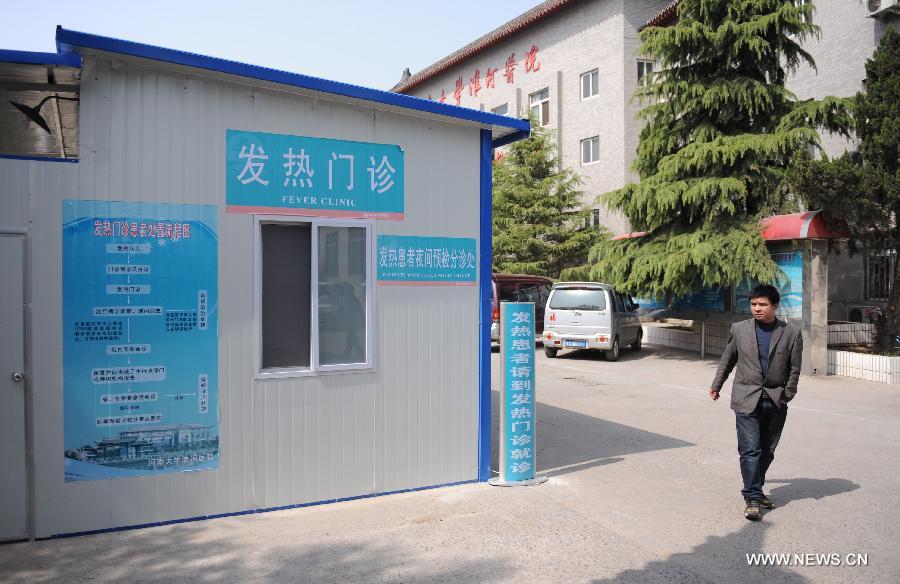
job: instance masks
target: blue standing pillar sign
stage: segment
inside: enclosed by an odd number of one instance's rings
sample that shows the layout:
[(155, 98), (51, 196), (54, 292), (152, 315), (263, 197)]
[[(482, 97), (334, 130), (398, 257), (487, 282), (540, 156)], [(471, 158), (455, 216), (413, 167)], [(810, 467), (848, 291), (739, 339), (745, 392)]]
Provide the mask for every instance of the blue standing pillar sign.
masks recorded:
[(499, 463), (501, 476), (489, 482), (495, 486), (533, 485), (545, 482), (547, 478), (535, 476), (536, 456), (535, 432), (536, 428), (535, 401), (535, 312), (534, 303), (520, 302), (501, 303), (501, 331), (500, 348), (502, 368)]

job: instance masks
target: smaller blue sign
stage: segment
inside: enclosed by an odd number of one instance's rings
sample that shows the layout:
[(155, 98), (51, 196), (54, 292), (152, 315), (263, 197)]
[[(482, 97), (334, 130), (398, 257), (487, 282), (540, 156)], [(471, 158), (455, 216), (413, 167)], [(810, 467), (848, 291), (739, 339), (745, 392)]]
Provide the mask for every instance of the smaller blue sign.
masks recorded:
[(377, 249), (377, 277), (380, 285), (475, 285), (477, 270), (476, 240), (472, 238), (429, 237), (409, 236), (379, 235)]
[(504, 380), (502, 413), (501, 452), (501, 480), (508, 482), (524, 481), (534, 479), (535, 473), (535, 341), (535, 304), (524, 302), (501, 303), (501, 334)]
[(234, 213), (264, 213), (312, 216), (371, 218), (402, 220), (404, 212), (404, 154), (399, 146), (393, 145), (232, 130), (226, 130), (226, 193), (227, 211)]
[[(779, 288), (781, 299), (777, 312), (778, 316), (797, 319), (802, 318), (803, 286), (803, 254), (798, 251), (784, 253), (774, 253), (770, 256), (787, 277), (786, 285)], [(755, 284), (745, 280), (735, 289), (735, 313), (750, 313), (749, 292)]]

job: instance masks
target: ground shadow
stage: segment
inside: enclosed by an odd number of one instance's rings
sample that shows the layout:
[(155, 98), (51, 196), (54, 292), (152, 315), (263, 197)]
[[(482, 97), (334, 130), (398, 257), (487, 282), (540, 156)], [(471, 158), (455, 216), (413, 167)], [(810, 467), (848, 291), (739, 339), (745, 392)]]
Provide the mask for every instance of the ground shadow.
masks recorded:
[[(536, 410), (537, 419), (536, 448), (537, 471), (543, 476), (556, 476), (621, 461), (627, 455), (666, 449), (687, 447), (695, 445), (681, 440), (538, 402)], [(492, 391), (492, 470), (498, 470), (500, 399), (499, 391)]]
[(819, 499), (852, 491), (861, 488), (858, 484), (846, 479), (834, 478), (823, 479), (803, 478), (795, 478), (791, 479), (767, 479), (766, 484), (783, 484), (770, 490), (770, 495), (780, 508), (793, 501), (805, 499)]
[[(718, 362), (720, 356), (707, 354), (706, 358), (701, 360), (698, 352), (662, 346), (645, 345), (638, 351), (634, 351), (629, 348), (623, 348), (620, 352), (618, 362), (640, 361), (652, 355), (654, 358), (674, 361), (693, 362), (700, 361), (714, 363)], [(582, 360), (595, 361), (604, 361), (605, 358), (602, 351), (579, 349), (577, 350), (565, 350), (558, 353), (556, 359), (578, 361)]]
[(321, 544), (294, 551), (293, 546), (285, 553), (270, 553), (270, 559), (265, 563), (272, 568), (256, 576), (262, 581), (293, 583), (396, 582), (441, 582), (468, 583), (500, 581), (510, 569), (506, 562), (494, 555), (480, 559), (463, 559), (440, 554), (438, 559), (424, 560), (420, 554), (406, 553), (397, 546), (387, 543), (369, 545), (349, 544), (336, 545)]
[(674, 554), (663, 560), (650, 562), (640, 569), (626, 570), (611, 578), (592, 580), (596, 584), (606, 583), (627, 584), (643, 584), (655, 582), (676, 582), (680, 584), (708, 584), (714, 582), (742, 583), (793, 584), (805, 583), (809, 580), (781, 566), (749, 566), (748, 555), (762, 553), (766, 531), (771, 527), (764, 522), (748, 523), (738, 531), (724, 536), (711, 536), (687, 553)]
[[(253, 516), (234, 520), (220, 519), (152, 528), (0, 546), (0, 580), (31, 583), (88, 581), (95, 582), (289, 582), (293, 583), (370, 582), (474, 582), (499, 580), (510, 569), (505, 561), (494, 556), (489, 559), (446, 558), (422, 560), (422, 555), (393, 542), (377, 541), (359, 543), (360, 534), (348, 534), (355, 542), (345, 541), (343, 533), (332, 534), (328, 541), (299, 542), (285, 534), (284, 529), (301, 530), (297, 522), (315, 521), (309, 516), (278, 517), (272, 514), (273, 523), (252, 523), (263, 516)], [(265, 544), (248, 545), (248, 537), (253, 541), (267, 540)], [(247, 535), (247, 530), (259, 532), (259, 537)]]
[[(809, 582), (805, 578), (780, 566), (752, 565), (747, 556), (762, 553), (766, 530), (770, 528), (764, 517), (762, 522), (749, 522), (738, 531), (722, 537), (712, 536), (688, 553), (675, 554), (664, 560), (651, 562), (641, 569), (625, 571), (608, 580), (594, 580), (595, 583), (612, 582), (630, 584), (653, 582), (678, 582), (684, 584), (719, 582), (739, 583), (746, 582), (764, 582), (768, 584), (789, 584)], [(823, 479), (795, 478), (787, 479), (767, 480), (767, 483), (788, 483), (772, 490), (771, 495), (779, 508), (792, 501), (804, 499), (820, 499), (856, 490), (860, 486), (850, 480), (835, 478)], [(765, 514), (777, 512), (776, 509)]]

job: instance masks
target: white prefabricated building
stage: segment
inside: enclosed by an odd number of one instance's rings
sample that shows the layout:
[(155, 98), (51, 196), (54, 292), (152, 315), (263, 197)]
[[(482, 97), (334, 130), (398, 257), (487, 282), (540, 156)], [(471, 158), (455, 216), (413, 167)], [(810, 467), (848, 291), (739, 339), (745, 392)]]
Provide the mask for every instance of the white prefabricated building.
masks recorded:
[(0, 453), (5, 467), (0, 480), (0, 539), (43, 538), (306, 505), (490, 478), (490, 213), (492, 148), (528, 136), (527, 121), (301, 75), (57, 28), (57, 54), (0, 50), (0, 264)]

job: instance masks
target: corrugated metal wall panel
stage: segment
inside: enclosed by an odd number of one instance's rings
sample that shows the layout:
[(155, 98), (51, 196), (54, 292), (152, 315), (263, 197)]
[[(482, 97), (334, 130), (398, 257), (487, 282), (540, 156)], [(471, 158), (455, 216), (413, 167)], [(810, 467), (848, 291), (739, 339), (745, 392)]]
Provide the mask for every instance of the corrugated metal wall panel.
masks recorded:
[[(254, 224), (251, 216), (224, 213), (224, 149), (226, 128), (341, 139), (399, 144), (406, 152), (406, 220), (376, 222), (376, 234), (478, 237), (479, 145), (478, 129), (169, 72), (163, 69), (87, 57), (82, 81), (79, 164), (0, 161), (0, 223), (28, 224), (27, 192), (35, 193), (31, 204), (33, 277), (36, 420), (37, 536), (325, 500), (474, 479), (477, 475), (478, 388), (477, 383), (477, 287), (375, 287), (376, 371), (286, 379), (254, 380)], [(66, 198), (207, 204), (219, 206), (219, 327), (220, 465), (219, 470), (64, 484), (62, 462), (61, 201)]]

